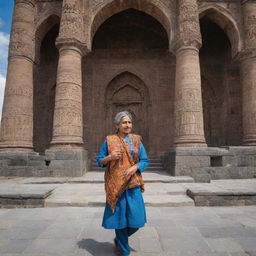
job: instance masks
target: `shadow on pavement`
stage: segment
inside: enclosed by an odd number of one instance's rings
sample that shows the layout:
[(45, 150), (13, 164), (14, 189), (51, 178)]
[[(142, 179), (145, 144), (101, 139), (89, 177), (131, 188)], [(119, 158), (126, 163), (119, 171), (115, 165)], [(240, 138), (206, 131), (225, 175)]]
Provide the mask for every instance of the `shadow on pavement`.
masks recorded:
[(93, 239), (83, 239), (78, 242), (77, 243), (79, 248), (83, 249), (90, 253), (90, 254), (94, 256), (104, 253), (108, 255), (115, 255), (114, 252), (114, 247), (112, 243), (108, 242), (99, 242)]

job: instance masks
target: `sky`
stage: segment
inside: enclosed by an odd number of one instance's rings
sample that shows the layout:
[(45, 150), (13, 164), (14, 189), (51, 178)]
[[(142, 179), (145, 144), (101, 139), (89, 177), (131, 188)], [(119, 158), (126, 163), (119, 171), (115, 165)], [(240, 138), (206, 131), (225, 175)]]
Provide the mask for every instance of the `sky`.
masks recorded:
[(8, 49), (10, 33), (11, 28), (12, 16), (13, 10), (14, 0), (0, 0), (0, 117), (2, 114), (2, 109), (4, 93), (7, 69), (7, 65)]

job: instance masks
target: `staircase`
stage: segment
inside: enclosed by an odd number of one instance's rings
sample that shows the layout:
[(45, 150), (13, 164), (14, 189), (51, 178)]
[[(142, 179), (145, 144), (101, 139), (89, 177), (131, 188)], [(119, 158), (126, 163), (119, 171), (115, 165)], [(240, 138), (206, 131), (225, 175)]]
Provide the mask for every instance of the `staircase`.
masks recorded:
[[(149, 165), (143, 172), (149, 172), (147, 171), (153, 172), (164, 171), (162, 160), (159, 156), (151, 155), (149, 155), (150, 164)], [(95, 159), (96, 159), (97, 154), (95, 153), (92, 158), (91, 161), (91, 166), (90, 171), (104, 171), (104, 168), (98, 167), (98, 166)]]
[[(150, 163), (148, 167), (142, 173), (146, 188), (144, 196), (145, 205), (158, 207), (165, 206), (171, 206), (175, 207), (180, 206), (194, 206), (194, 201), (186, 195), (186, 189), (182, 184), (189, 184), (194, 182), (193, 178), (186, 176), (178, 176), (176, 177), (172, 176), (163, 169), (163, 165), (161, 157), (154, 155), (149, 155)], [(52, 207), (69, 205), (72, 206), (105, 206), (104, 177), (104, 173), (105, 169), (97, 166), (96, 159), (97, 154), (95, 153), (91, 160), (91, 167), (89, 172), (87, 172), (85, 176), (70, 179), (70, 180), (66, 186), (71, 190), (76, 190), (83, 191), (83, 197), (78, 197), (74, 195), (67, 196), (65, 192), (67, 188), (64, 186), (53, 192), (51, 196), (46, 199), (45, 204), (46, 207)], [(65, 194), (65, 196), (60, 201), (60, 196)], [(97, 195), (95, 195), (95, 191), (97, 191)]]

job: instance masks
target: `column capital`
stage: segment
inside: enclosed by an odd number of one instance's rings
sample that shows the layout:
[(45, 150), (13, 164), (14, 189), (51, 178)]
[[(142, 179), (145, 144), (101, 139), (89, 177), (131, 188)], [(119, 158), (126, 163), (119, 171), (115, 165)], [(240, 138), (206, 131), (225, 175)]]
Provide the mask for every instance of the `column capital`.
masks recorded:
[(202, 45), (201, 39), (196, 39), (190, 38), (192, 39), (185, 40), (181, 39), (177, 39), (174, 43), (174, 47), (173, 48), (176, 53), (176, 55), (179, 51), (186, 50), (194, 50), (198, 52)]
[(56, 46), (59, 50), (60, 51), (68, 49), (70, 50), (74, 50), (78, 51), (81, 55), (82, 56), (86, 55), (89, 51), (87, 45), (85, 43), (81, 42), (74, 38), (59, 38), (59, 36), (56, 40)]

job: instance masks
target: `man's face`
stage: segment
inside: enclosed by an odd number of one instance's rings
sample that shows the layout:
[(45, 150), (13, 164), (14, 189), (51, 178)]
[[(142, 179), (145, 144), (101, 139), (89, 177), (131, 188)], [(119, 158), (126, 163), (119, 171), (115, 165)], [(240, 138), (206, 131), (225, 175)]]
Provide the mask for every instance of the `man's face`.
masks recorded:
[(127, 116), (126, 116), (124, 117), (123, 117), (120, 123), (116, 126), (119, 132), (120, 133), (125, 134), (129, 134), (131, 132), (132, 128), (132, 123), (131, 119)]

